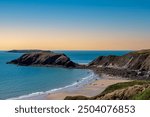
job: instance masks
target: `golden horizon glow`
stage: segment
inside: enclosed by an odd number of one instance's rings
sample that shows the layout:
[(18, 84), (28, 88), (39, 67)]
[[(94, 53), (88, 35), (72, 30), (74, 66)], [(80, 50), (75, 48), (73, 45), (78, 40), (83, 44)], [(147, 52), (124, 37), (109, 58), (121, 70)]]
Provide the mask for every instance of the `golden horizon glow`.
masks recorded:
[(9, 28), (1, 28), (0, 31), (0, 50), (24, 49), (32, 49), (53, 50), (131, 50), (148, 49), (150, 41), (148, 36), (135, 34), (131, 34), (119, 32), (103, 31), (99, 30), (95, 31), (87, 30), (80, 30), (76, 29), (72, 30), (68, 29), (64, 30), (60, 29), (44, 29), (44, 30), (36, 28), (37, 29), (17, 28), (13, 29)]

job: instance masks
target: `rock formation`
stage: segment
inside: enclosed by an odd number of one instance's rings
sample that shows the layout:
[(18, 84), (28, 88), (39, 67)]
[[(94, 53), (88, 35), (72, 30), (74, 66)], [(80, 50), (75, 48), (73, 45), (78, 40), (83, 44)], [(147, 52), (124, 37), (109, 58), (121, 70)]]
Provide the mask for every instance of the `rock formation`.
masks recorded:
[(108, 56), (101, 56), (96, 59), (89, 64), (89, 66), (93, 66), (95, 65), (101, 67), (108, 67), (119, 68), (123, 68), (133, 70), (139, 70), (146, 71), (150, 71), (150, 50), (143, 50), (139, 51), (131, 52), (125, 55), (121, 56), (116, 56), (112, 55)]
[(25, 66), (35, 65), (38, 66), (59, 66), (68, 67), (66, 68), (71, 67), (78, 67), (79, 65), (71, 61), (69, 57), (68, 57), (64, 54), (59, 54), (51, 52), (36, 52), (32, 53), (28, 53), (23, 55), (19, 58), (11, 61), (7, 63), (10, 64), (15, 64)]
[(112, 55), (106, 56), (101, 56), (97, 58), (90, 63), (89, 63), (88, 67), (91, 68), (95, 69), (98, 72), (109, 73), (107, 74), (117, 75), (125, 77), (138, 77), (136, 76), (143, 78), (150, 78), (150, 50), (140, 50), (142, 51), (137, 51), (131, 52), (125, 55), (121, 56), (116, 56)]

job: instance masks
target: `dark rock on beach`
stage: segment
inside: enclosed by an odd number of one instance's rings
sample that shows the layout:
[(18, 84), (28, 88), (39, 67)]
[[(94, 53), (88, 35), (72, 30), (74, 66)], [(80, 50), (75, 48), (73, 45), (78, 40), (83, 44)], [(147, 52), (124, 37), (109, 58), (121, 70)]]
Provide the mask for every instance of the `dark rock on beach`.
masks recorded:
[(81, 66), (79, 65), (78, 64), (71, 61), (69, 57), (68, 57), (64, 54), (59, 54), (51, 52), (52, 53), (48, 52), (33, 52), (35, 53), (30, 53), (24, 54), (19, 58), (11, 61), (7, 63), (10, 64), (15, 64), (24, 66), (28, 66), (32, 65), (37, 66), (61, 66), (69, 68), (72, 67), (72, 68)]

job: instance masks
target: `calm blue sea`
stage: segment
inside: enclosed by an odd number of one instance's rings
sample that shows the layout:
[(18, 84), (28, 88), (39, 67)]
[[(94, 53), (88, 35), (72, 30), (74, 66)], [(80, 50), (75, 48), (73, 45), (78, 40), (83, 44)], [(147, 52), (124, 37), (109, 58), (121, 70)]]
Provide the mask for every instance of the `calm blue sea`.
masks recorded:
[[(43, 92), (63, 87), (70, 85), (78, 81), (81, 81), (86, 78), (91, 74), (88, 70), (59, 68), (55, 67), (34, 67), (30, 66), (30, 67), (11, 65), (13, 64), (7, 64), (5, 63), (9, 61), (17, 58), (21, 56), (23, 53), (12, 53), (1, 51), (0, 52), (0, 99), (5, 99), (22, 96), (22, 95), (26, 95), (38, 92)], [(54, 52), (60, 53), (64, 53), (67, 55), (75, 62), (87, 64), (88, 63), (97, 57), (101, 55), (122, 55), (127, 53), (130, 51), (56, 51)]]

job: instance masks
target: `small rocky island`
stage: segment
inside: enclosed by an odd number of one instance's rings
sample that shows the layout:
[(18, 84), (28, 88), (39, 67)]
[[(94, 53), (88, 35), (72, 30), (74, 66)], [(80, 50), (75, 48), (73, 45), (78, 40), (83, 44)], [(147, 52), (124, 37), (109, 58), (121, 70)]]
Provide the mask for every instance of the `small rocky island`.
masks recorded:
[(44, 50), (34, 49), (32, 50), (11, 50), (7, 52), (16, 53), (27, 53), (40, 52), (53, 52), (49, 50)]
[(60, 54), (52, 52), (35, 52), (31, 53), (28, 53), (24, 54), (19, 58), (11, 61), (6, 64), (15, 64), (23, 66), (32, 66), (30, 65), (35, 66), (60, 66), (62, 67), (73, 68), (81, 66), (79, 65), (78, 64), (71, 61), (69, 57), (68, 57), (64, 54)]

